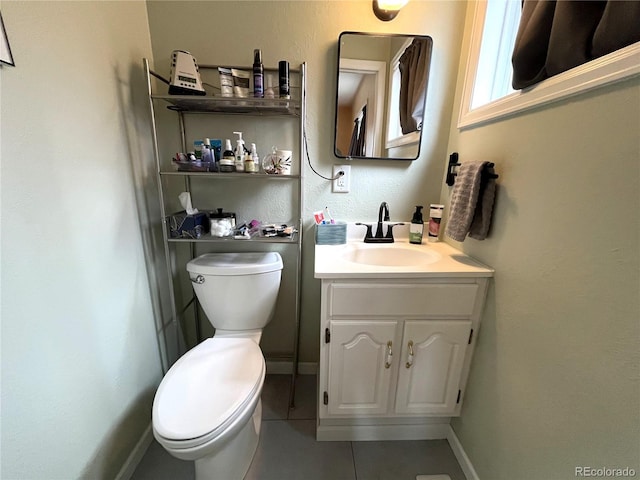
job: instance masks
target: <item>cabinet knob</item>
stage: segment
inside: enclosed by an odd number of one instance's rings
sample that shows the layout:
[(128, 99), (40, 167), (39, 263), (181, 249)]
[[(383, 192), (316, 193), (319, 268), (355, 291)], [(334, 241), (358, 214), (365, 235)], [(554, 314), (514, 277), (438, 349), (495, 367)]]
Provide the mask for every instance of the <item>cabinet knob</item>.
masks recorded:
[(387, 344), (387, 355), (385, 365), (385, 369), (389, 369), (391, 365), (393, 355), (392, 348), (392, 341), (388, 341)]
[(412, 366), (413, 362), (414, 355), (413, 348), (413, 341), (410, 340), (408, 343), (408, 355), (407, 359), (406, 368), (408, 369)]

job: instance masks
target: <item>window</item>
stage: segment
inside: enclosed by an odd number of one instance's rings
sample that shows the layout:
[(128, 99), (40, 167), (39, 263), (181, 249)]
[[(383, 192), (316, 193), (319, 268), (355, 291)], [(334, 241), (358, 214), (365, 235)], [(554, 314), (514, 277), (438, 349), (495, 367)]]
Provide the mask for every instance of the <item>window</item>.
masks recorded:
[(520, 1), (489, 0), (475, 2), (474, 23), (458, 124), (458, 128), (467, 128), (511, 115), (640, 74), (640, 42), (621, 49), (545, 80), (524, 90), (515, 91), (511, 90), (511, 55), (520, 15)]
[(489, 0), (486, 7), (486, 13), (483, 23), (481, 44), (478, 61), (478, 66), (471, 101), (471, 110), (480, 107), (514, 92), (511, 86), (512, 81), (511, 54), (514, 45), (521, 13), (520, 1)]

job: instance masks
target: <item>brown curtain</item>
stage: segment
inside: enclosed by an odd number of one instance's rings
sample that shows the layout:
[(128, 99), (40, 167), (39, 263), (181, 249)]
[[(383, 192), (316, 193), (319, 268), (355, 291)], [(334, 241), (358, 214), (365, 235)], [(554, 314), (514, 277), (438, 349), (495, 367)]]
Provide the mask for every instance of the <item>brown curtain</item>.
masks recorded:
[(353, 157), (360, 157), (366, 155), (366, 147), (365, 143), (366, 137), (366, 125), (367, 119), (366, 115), (367, 105), (362, 108), (361, 118), (359, 117), (354, 120), (354, 127), (352, 133), (348, 156)]
[(415, 38), (403, 53), (399, 60), (399, 68), (401, 76), (401, 82), (399, 99), (400, 109), (400, 123), (403, 135), (422, 129), (422, 120), (429, 73), (432, 42), (430, 38)]
[(537, 83), (547, 78), (634, 43), (640, 41), (640, 1), (611, 0), (609, 1), (523, 0), (522, 14), (512, 57), (513, 71), (513, 89), (522, 89)]
[(349, 149), (348, 156), (357, 156), (358, 141), (359, 125), (359, 120), (357, 117), (354, 121), (354, 126), (352, 132)]
[(360, 129), (358, 135), (357, 153), (355, 154), (358, 156), (366, 156), (366, 135), (367, 113), (367, 106), (365, 105), (362, 110), (362, 115), (360, 121)]

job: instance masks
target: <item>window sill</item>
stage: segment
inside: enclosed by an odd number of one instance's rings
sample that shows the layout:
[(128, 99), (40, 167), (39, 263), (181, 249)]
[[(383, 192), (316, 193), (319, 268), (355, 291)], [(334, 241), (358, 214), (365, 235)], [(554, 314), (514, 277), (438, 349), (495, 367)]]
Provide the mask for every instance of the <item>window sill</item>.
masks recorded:
[(473, 127), (522, 112), (607, 85), (622, 81), (640, 74), (640, 42), (626, 47), (545, 80), (527, 89), (513, 93), (493, 102), (473, 110), (467, 111), (468, 102), (463, 102), (457, 127), (461, 129)]
[(387, 141), (385, 145), (386, 149), (394, 148), (406, 145), (415, 144), (419, 143), (420, 139), (420, 132), (416, 131)]

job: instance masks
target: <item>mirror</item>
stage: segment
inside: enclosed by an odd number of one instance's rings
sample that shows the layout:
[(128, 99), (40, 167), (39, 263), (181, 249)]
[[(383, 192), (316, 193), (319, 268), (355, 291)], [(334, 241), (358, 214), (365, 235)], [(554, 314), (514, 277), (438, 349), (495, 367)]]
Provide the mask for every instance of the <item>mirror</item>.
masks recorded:
[(427, 36), (396, 34), (376, 34), (356, 32), (344, 32), (339, 35), (334, 154), (341, 158), (391, 159), (414, 160), (418, 158), (420, 150), (421, 133), (424, 123), (424, 116), (432, 47), (432, 38)]

